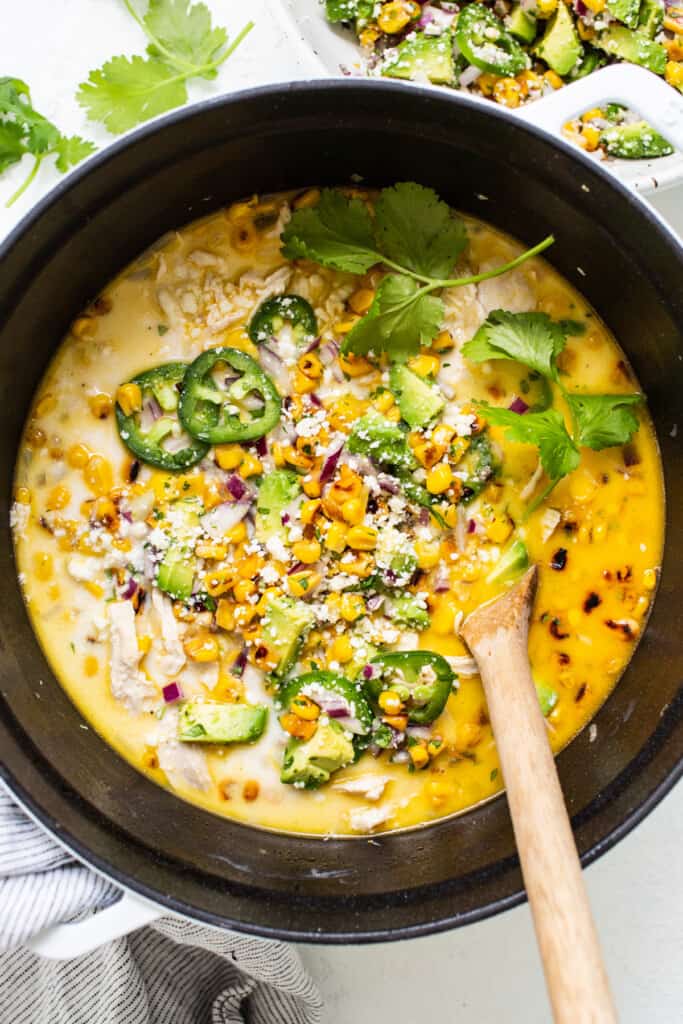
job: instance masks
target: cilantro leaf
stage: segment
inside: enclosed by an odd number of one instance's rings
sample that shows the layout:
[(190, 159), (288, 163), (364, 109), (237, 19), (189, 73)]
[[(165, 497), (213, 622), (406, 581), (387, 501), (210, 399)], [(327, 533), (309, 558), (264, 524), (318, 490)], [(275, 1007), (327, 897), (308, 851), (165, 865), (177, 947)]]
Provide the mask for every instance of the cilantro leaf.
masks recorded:
[(118, 56), (105, 63), (101, 69), (91, 71), (88, 82), (81, 84), (77, 97), (78, 102), (87, 112), (90, 119), (100, 121), (114, 134), (123, 132), (146, 120), (185, 103), (187, 99), (186, 85), (174, 69), (162, 62), (151, 58)]
[(359, 354), (390, 352), (392, 358), (401, 360), (419, 351), (420, 346), (429, 343), (439, 331), (444, 315), (444, 308), (441, 300), (425, 292), (413, 279), (400, 275), (387, 275), (380, 283), (369, 311), (346, 336), (341, 352)]
[(474, 362), (480, 362), (492, 359), (510, 359), (523, 363), (546, 377), (555, 380), (559, 379), (555, 360), (564, 347), (566, 339), (562, 324), (552, 321), (546, 313), (511, 313), (500, 310), (494, 310), (472, 338), (462, 348), (463, 355)]
[(410, 182), (403, 182), (382, 191), (375, 207), (375, 232), (378, 249), (393, 261), (418, 274), (438, 279), (447, 278), (467, 243), (466, 226), (437, 195), (432, 189)]
[(216, 78), (220, 51), (226, 45), (228, 38), (226, 30), (221, 27), (213, 28), (209, 11), (204, 3), (191, 4), (191, 0), (150, 0), (149, 7), (143, 19), (143, 26), (152, 40), (147, 49), (149, 56), (158, 57), (181, 70), (192, 69), (194, 73), (206, 78)]
[(638, 417), (632, 407), (642, 401), (642, 396), (638, 394), (602, 394), (594, 395), (570, 393), (565, 392), (564, 396), (569, 406), (575, 429), (575, 439), (577, 444), (597, 450), (627, 444), (639, 427)]
[(484, 416), (489, 424), (505, 427), (507, 439), (515, 442), (532, 444), (538, 447), (541, 462), (544, 470), (551, 480), (555, 481), (576, 469), (580, 461), (579, 451), (567, 431), (563, 417), (556, 409), (549, 409), (542, 412), (520, 414), (482, 402), (480, 404)]
[(28, 150), (23, 142), (24, 132), (22, 126), (12, 122), (0, 122), (0, 173), (13, 164), (19, 161)]
[(55, 163), (58, 170), (63, 173), (80, 162), (82, 160), (96, 151), (96, 146), (91, 142), (76, 135), (74, 136), (60, 136), (55, 147), (55, 152), (57, 156)]
[(296, 211), (287, 225), (281, 236), (283, 255), (289, 259), (306, 258), (340, 271), (362, 274), (381, 259), (374, 242), (371, 217), (365, 203), (358, 199), (349, 199), (336, 190), (324, 189), (318, 204), (312, 208)]

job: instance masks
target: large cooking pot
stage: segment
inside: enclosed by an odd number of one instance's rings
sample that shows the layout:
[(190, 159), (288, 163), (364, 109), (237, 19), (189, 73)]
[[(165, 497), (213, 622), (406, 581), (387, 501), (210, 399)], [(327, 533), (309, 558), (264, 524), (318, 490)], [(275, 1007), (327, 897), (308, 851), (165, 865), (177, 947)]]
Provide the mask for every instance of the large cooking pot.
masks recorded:
[(531, 245), (552, 231), (558, 239), (548, 258), (593, 303), (626, 349), (649, 399), (661, 446), (668, 494), (667, 543), (659, 594), (645, 635), (622, 681), (597, 716), (594, 743), (586, 730), (557, 758), (584, 864), (604, 852), (641, 820), (681, 775), (683, 760), (683, 557), (683, 459), (675, 424), (683, 425), (683, 249), (655, 214), (577, 150), (490, 107), (398, 84), (336, 81), (259, 89), (176, 113), (109, 148), (54, 190), (14, 232), (0, 254), (0, 456), (2, 496), (0, 563), (0, 736), (4, 778), (26, 808), (80, 857), (130, 890), (195, 919), (263, 935), (310, 941), (364, 941), (413, 936), (468, 923), (521, 902), (523, 889), (505, 797), (417, 831), (328, 841), (259, 830), (216, 817), (175, 797), (134, 770), (90, 728), (57, 683), (33, 634), (17, 584), (8, 521), (15, 453), (31, 397), (69, 322), (114, 274), (164, 232), (247, 194), (321, 183), (365, 182), (380, 185), (410, 178), (434, 187), (452, 206), (483, 218)]

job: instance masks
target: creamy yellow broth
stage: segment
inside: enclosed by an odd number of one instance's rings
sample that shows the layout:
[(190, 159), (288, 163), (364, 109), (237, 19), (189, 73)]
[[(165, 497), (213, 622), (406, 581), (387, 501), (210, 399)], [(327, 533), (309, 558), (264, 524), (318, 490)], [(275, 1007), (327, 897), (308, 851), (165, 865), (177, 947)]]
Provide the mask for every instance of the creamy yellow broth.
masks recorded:
[[(142, 467), (134, 485), (129, 480), (132, 458), (119, 439), (112, 410), (119, 385), (141, 371), (170, 360), (190, 361), (206, 348), (224, 343), (254, 352), (244, 326), (269, 290), (303, 294), (316, 310), (323, 338), (340, 340), (359, 279), (310, 264), (288, 265), (280, 254), (279, 234), (291, 196), (269, 199), (264, 218), (253, 204), (218, 212), (167, 237), (114, 280), (71, 327), (38, 389), (18, 455), (13, 518), (18, 569), (32, 624), (56, 675), (92, 727), (141, 772), (209, 811), (265, 827), (320, 834), (415, 826), (462, 810), (495, 794), (503, 785), (479, 677), (463, 674), (435, 728), (443, 741), (442, 751), (419, 771), (366, 754), (318, 791), (303, 791), (278, 781), (285, 735), (273, 711), (265, 735), (252, 745), (202, 747), (211, 783), (204, 792), (158, 766), (165, 719), (151, 711), (133, 713), (111, 694), (107, 616), (112, 576), (125, 571), (127, 541), (111, 530), (106, 546), (120, 566), (105, 573), (79, 527), (92, 512), (94, 499), (113, 500), (133, 488), (151, 513), (152, 503), (195, 494), (214, 505), (221, 479), (197, 467), (180, 476)], [(656, 580), (663, 542), (663, 488), (656, 441), (647, 413), (639, 409), (641, 426), (629, 449), (582, 450), (581, 467), (559, 483), (546, 503), (523, 523), (528, 488), (539, 461), (535, 447), (508, 443), (499, 428), (490, 433), (503, 456), (503, 472), (466, 511), (478, 523), (475, 535), (435, 529), (423, 561), (426, 574), (413, 589), (427, 592), (432, 626), (419, 635), (419, 647), (459, 658), (468, 657), (457, 631), (462, 617), (502, 589), (484, 580), (509, 538), (505, 531), (512, 522), (541, 573), (530, 637), (530, 654), (535, 677), (557, 692), (558, 701), (546, 720), (553, 749), (560, 750), (593, 716), (618, 680), (643, 629)], [(638, 390), (616, 341), (585, 300), (546, 263), (537, 258), (495, 282), (498, 302), (586, 322), (586, 333), (570, 338), (561, 359), (567, 387), (598, 393)], [(509, 361), (465, 366), (458, 350), (478, 326), (473, 308), (477, 295), (472, 285), (444, 296), (453, 348), (440, 354), (439, 380), (451, 381), (460, 401), (481, 398), (498, 401), (522, 393), (529, 371)], [(212, 663), (188, 660), (181, 673), (184, 692), (224, 700), (273, 701), (263, 673), (251, 664), (242, 680), (230, 671), (240, 644), (230, 632), (217, 630), (219, 657)], [(467, 265), (475, 272), (510, 260), (522, 247), (488, 225), (468, 218)], [(158, 641), (147, 599), (137, 620), (142, 672), (158, 688)], [(343, 382), (325, 405), (343, 411), (344, 395), (356, 396), (348, 416), (357, 418), (358, 402), (370, 404), (379, 378), (376, 371)], [(327, 638), (314, 629), (300, 655), (302, 669), (312, 660), (344, 670)], [(371, 775), (386, 780), (379, 800), (338, 790), (344, 781)], [(441, 563), (447, 566), (449, 590), (435, 594), (431, 582)], [(185, 637), (202, 627), (177, 610)], [(343, 619), (332, 628), (335, 638), (355, 629)], [(564, 569), (551, 568), (562, 548), (567, 553)], [(227, 558), (245, 559), (245, 552), (232, 547)], [(281, 267), (284, 282), (267, 279)], [(269, 455), (259, 473), (274, 468)], [(370, 273), (362, 286), (377, 284)]]

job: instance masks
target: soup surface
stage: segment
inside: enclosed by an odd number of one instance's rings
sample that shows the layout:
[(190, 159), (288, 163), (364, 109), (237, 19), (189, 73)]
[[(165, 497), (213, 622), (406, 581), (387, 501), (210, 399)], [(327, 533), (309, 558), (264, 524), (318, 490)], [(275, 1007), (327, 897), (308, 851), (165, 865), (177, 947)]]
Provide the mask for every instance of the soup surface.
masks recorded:
[[(374, 193), (308, 191), (239, 203), (165, 237), (111, 283), (71, 327), (36, 393), (19, 452), (12, 516), (19, 576), (32, 622), (57, 677), (88, 720), (117, 751), (154, 780), (208, 810), (255, 824), (297, 832), (351, 834), (416, 825), (462, 810), (494, 794), (502, 785), (483, 690), (458, 628), (468, 613), (512, 584), (532, 561), (539, 565), (539, 586), (530, 633), (530, 657), (551, 742), (557, 751), (591, 720), (623, 671), (640, 636), (655, 586), (663, 540), (663, 490), (656, 440), (636, 383), (616, 340), (583, 298), (538, 256), (478, 283), (430, 285), (494, 271), (522, 254), (521, 245), (484, 223), (455, 215), (417, 185)], [(404, 210), (409, 188), (418, 217)]]

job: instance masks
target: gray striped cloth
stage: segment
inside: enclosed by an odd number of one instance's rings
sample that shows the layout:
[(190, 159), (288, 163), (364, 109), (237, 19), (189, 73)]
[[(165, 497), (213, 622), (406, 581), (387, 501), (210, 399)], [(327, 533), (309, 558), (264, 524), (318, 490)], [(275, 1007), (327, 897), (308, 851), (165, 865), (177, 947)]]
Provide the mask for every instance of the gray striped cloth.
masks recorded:
[(294, 949), (278, 942), (256, 939), (168, 917), (72, 961), (48, 961), (21, 947), (22, 942), (50, 924), (72, 919), (94, 907), (103, 908), (118, 898), (118, 889), (75, 861), (19, 809), (0, 786), (0, 1024), (244, 1024), (320, 1024), (322, 1016), (321, 1000)]

